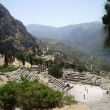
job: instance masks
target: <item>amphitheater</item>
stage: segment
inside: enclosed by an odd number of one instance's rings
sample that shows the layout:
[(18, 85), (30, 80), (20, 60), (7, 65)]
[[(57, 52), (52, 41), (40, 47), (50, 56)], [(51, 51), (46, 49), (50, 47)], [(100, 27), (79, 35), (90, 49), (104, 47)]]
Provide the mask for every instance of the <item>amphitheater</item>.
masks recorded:
[(49, 75), (48, 78), (49, 78), (48, 83), (49, 86), (55, 88), (64, 92), (68, 92), (69, 90), (73, 88), (73, 86), (70, 86), (70, 85), (63, 82)]
[(30, 72), (26, 70), (19, 70), (18, 72), (9, 76), (9, 80), (12, 81), (21, 82), (22, 78), (23, 77), (24, 77), (30, 80), (31, 81), (38, 79), (36, 80), (40, 79), (39, 78), (38, 74), (35, 74)]
[[(9, 78), (10, 81), (16, 81), (18, 83), (22, 81), (22, 77), (24, 77), (30, 80), (30, 81), (37, 80), (43, 83), (44, 83), (45, 76), (46, 77), (48, 77), (47, 85), (53, 88), (64, 92), (67, 92), (73, 87), (61, 81), (60, 80), (53, 77), (49, 75), (48, 74), (45, 70), (45, 72), (41, 72), (39, 75), (38, 72), (30, 72), (26, 70), (19, 70), (18, 72), (10, 75)], [(41, 78), (43, 74), (44, 78), (43, 79)]]

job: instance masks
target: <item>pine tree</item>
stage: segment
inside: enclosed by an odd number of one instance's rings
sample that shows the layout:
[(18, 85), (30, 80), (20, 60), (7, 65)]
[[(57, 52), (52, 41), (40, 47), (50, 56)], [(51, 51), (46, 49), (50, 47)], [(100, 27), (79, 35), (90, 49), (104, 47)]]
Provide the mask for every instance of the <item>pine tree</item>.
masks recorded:
[(30, 60), (31, 68), (33, 63), (32, 57), (32, 54), (30, 54)]
[(4, 57), (5, 55), (5, 66), (8, 66), (8, 55), (5, 51)]

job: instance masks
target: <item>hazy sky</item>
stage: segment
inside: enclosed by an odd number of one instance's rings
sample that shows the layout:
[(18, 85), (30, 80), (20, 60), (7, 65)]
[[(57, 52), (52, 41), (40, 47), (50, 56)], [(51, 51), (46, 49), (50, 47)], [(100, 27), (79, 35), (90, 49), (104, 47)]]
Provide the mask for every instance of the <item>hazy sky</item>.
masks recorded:
[(21, 21), (26, 25), (31, 24), (41, 24), (46, 25), (59, 26), (57, 27), (61, 26), (73, 24), (77, 24), (82, 23), (96, 21), (101, 21), (101, 18), (104, 13), (104, 5), (106, 1), (107, 0), (0, 0), (0, 4), (1, 3), (6, 7), (7, 7), (12, 15), (17, 19)]

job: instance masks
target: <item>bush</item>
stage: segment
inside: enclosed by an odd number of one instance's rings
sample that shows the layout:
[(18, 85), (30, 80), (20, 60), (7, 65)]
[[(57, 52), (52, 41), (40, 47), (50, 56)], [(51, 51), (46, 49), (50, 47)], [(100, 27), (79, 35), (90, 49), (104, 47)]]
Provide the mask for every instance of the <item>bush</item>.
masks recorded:
[[(16, 106), (17, 106), (23, 109), (24, 110), (33, 110), (31, 109), (36, 108), (36, 110), (41, 109), (41, 110), (46, 109), (52, 108), (62, 105), (66, 102), (67, 104), (67, 98), (68, 100), (67, 96), (65, 99), (65, 97), (61, 92), (53, 90), (54, 89), (51, 89), (47, 86), (42, 84), (37, 81), (33, 81), (31, 82), (26, 79), (23, 78), (21, 83), (9, 82), (5, 85), (0, 88), (0, 105), (3, 109), (7, 110), (11, 110)], [(72, 102), (74, 102), (74, 100), (69, 98), (69, 103)]]
[(15, 66), (1, 66), (0, 68), (0, 72), (9, 72), (17, 70), (18, 68), (13, 67)]
[(15, 82), (11, 83), (13, 82), (11, 82), (9, 83), (4, 86), (0, 88), (0, 106), (6, 110), (12, 110), (12, 109), (16, 104), (16, 98), (15, 94), (16, 94), (17, 87)]
[(57, 66), (57, 65), (53, 65), (48, 68), (48, 73), (56, 78), (61, 78), (63, 74), (63, 71), (61, 70), (62, 69)]
[(63, 98), (64, 102), (62, 102), (66, 105), (70, 105), (74, 103), (78, 103), (74, 100), (74, 98), (70, 96), (64, 96)]

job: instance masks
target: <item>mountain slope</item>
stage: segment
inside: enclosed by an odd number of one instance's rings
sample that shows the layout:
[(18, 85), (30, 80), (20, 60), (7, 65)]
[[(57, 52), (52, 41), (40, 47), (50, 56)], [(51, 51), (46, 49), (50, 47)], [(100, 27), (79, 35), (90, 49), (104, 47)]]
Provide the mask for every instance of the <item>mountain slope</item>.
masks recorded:
[(59, 28), (49, 27), (50, 26), (34, 25), (28, 25), (27, 28), (28, 31), (35, 36), (37, 36), (38, 34), (39, 37), (55, 39), (59, 41), (59, 40), (66, 43), (68, 45), (75, 48), (81, 49), (81, 50), (86, 52), (88, 53), (99, 54), (97, 55), (104, 54), (102, 55), (107, 54), (104, 49), (103, 47), (103, 43), (104, 41), (105, 35), (102, 23), (98, 22), (94, 22), (90, 23), (87, 23), (75, 25), (71, 25)]
[(63, 41), (68, 42), (69, 45), (76, 47), (84, 51), (91, 53), (98, 53), (103, 52), (103, 44), (105, 35), (104, 34), (103, 26), (102, 24), (97, 22), (92, 22), (94, 23), (89, 23), (81, 24), (73, 26), (69, 26), (61, 28), (60, 27), (60, 31), (63, 35), (64, 36)]
[(29, 24), (31, 25), (26, 26), (27, 29), (32, 35), (37, 36), (40, 38), (45, 38), (54, 39), (58, 39), (63, 35), (61, 35), (56, 27), (49, 26), (39, 25), (33, 24)]
[(22, 22), (19, 21), (12, 17), (8, 10), (1, 4), (0, 5), (0, 51), (1, 53), (5, 51), (25, 51), (33, 49), (33, 51), (36, 47), (36, 41), (34, 37), (30, 34), (27, 31), (25, 27), (22, 23)]

